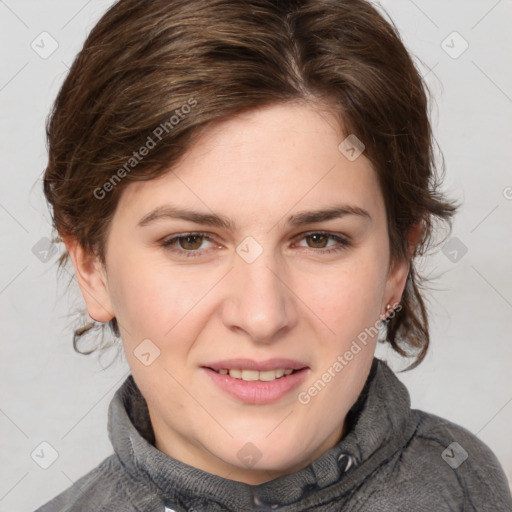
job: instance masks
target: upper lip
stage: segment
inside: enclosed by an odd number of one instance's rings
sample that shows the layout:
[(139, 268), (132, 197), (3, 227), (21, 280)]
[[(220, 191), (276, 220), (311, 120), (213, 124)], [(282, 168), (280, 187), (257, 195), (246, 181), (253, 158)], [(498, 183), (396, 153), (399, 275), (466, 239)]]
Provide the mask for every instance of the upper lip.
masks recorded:
[(308, 366), (299, 361), (285, 358), (277, 358), (260, 361), (244, 358), (240, 358), (238, 359), (230, 359), (204, 364), (203, 366), (217, 371), (221, 369), (243, 369), (259, 371), (264, 371), (282, 369), (290, 369), (299, 370), (307, 367)]

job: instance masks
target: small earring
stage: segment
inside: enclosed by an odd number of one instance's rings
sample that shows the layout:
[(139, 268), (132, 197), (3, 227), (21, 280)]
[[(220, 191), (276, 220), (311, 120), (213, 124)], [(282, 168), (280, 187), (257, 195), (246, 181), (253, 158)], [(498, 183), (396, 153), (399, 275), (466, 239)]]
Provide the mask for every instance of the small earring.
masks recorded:
[(390, 304), (386, 305), (386, 310), (385, 312), (380, 314), (380, 317), (381, 321), (385, 322), (389, 313), (388, 312), (390, 308)]
[(392, 314), (393, 310), (392, 306), (389, 304), (386, 305), (386, 309), (385, 314), (384, 312), (382, 316), (383, 316), (385, 321), (388, 320), (389, 316)]

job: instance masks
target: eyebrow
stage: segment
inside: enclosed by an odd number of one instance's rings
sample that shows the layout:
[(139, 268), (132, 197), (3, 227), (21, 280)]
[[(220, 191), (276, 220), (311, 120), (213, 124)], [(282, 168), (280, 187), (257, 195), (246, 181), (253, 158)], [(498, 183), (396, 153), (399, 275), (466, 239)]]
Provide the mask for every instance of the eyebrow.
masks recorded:
[[(184, 209), (179, 209), (168, 205), (158, 207), (143, 217), (138, 223), (138, 227), (144, 227), (158, 220), (167, 218), (187, 220), (197, 224), (201, 224), (224, 229), (231, 231), (236, 231), (236, 224), (230, 219), (222, 215), (205, 213)], [(353, 215), (361, 217), (371, 221), (372, 218), (369, 212), (357, 206), (349, 205), (335, 205), (330, 207), (318, 210), (301, 212), (290, 216), (287, 221), (290, 226), (297, 227), (309, 224), (332, 220), (346, 216)]]

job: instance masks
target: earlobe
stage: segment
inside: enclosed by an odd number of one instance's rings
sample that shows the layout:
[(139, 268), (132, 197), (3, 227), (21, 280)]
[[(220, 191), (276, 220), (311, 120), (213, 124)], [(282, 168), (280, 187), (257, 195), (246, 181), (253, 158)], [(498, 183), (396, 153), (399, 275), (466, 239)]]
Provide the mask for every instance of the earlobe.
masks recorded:
[(386, 285), (386, 289), (384, 294), (382, 307), (385, 308), (389, 305), (393, 306), (401, 301), (411, 266), (411, 262), (416, 252), (416, 249), (421, 242), (424, 234), (425, 227), (423, 221), (419, 220), (410, 230), (407, 239), (409, 246), (409, 251), (408, 258), (396, 262), (389, 271)]
[(104, 268), (97, 256), (85, 250), (76, 239), (62, 238), (65, 244), (73, 264), (75, 271), (76, 278), (86, 304), (89, 316), (93, 319), (99, 322), (107, 322), (113, 319), (115, 315), (113, 311)]
[(424, 230), (424, 223), (420, 221), (413, 225), (409, 232), (408, 237), (409, 250), (408, 259), (404, 259), (400, 261), (396, 261), (389, 271), (387, 280), (385, 293), (383, 299), (383, 308), (386, 308), (388, 304), (392, 306), (400, 302), (405, 288), (411, 265), (411, 261), (414, 256), (417, 247), (423, 238)]
[(410, 268), (410, 263), (405, 260), (397, 261), (390, 270), (386, 284), (386, 288), (383, 300), (383, 308), (386, 308), (385, 316), (389, 313), (387, 306), (391, 306), (393, 310), (401, 300)]

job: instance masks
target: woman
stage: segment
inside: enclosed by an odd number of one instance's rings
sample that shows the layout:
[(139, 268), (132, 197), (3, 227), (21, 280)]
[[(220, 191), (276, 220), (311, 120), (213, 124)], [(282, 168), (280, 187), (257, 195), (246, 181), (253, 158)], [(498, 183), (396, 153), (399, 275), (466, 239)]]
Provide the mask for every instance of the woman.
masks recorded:
[(429, 341), (428, 318), (414, 264), (430, 245), (435, 220), (449, 223), (457, 206), (441, 194), (432, 156), (432, 138), (423, 83), (395, 29), (365, 0), (218, 1), (120, 0), (95, 25), (59, 93), (48, 125), (49, 159), (43, 187), (53, 212), (54, 225), (66, 247), (61, 265), (70, 257), (92, 323), (75, 331), (75, 344), (97, 325), (109, 326), (122, 343), (131, 373), (110, 403), (109, 432), (115, 453), (39, 511), (183, 511), (308, 510), (393, 511), (512, 510), (512, 500), (502, 468), (489, 448), (465, 429), (437, 416), (411, 409), (408, 393), (386, 364), (373, 356), (380, 338), (417, 366), (425, 356)]

